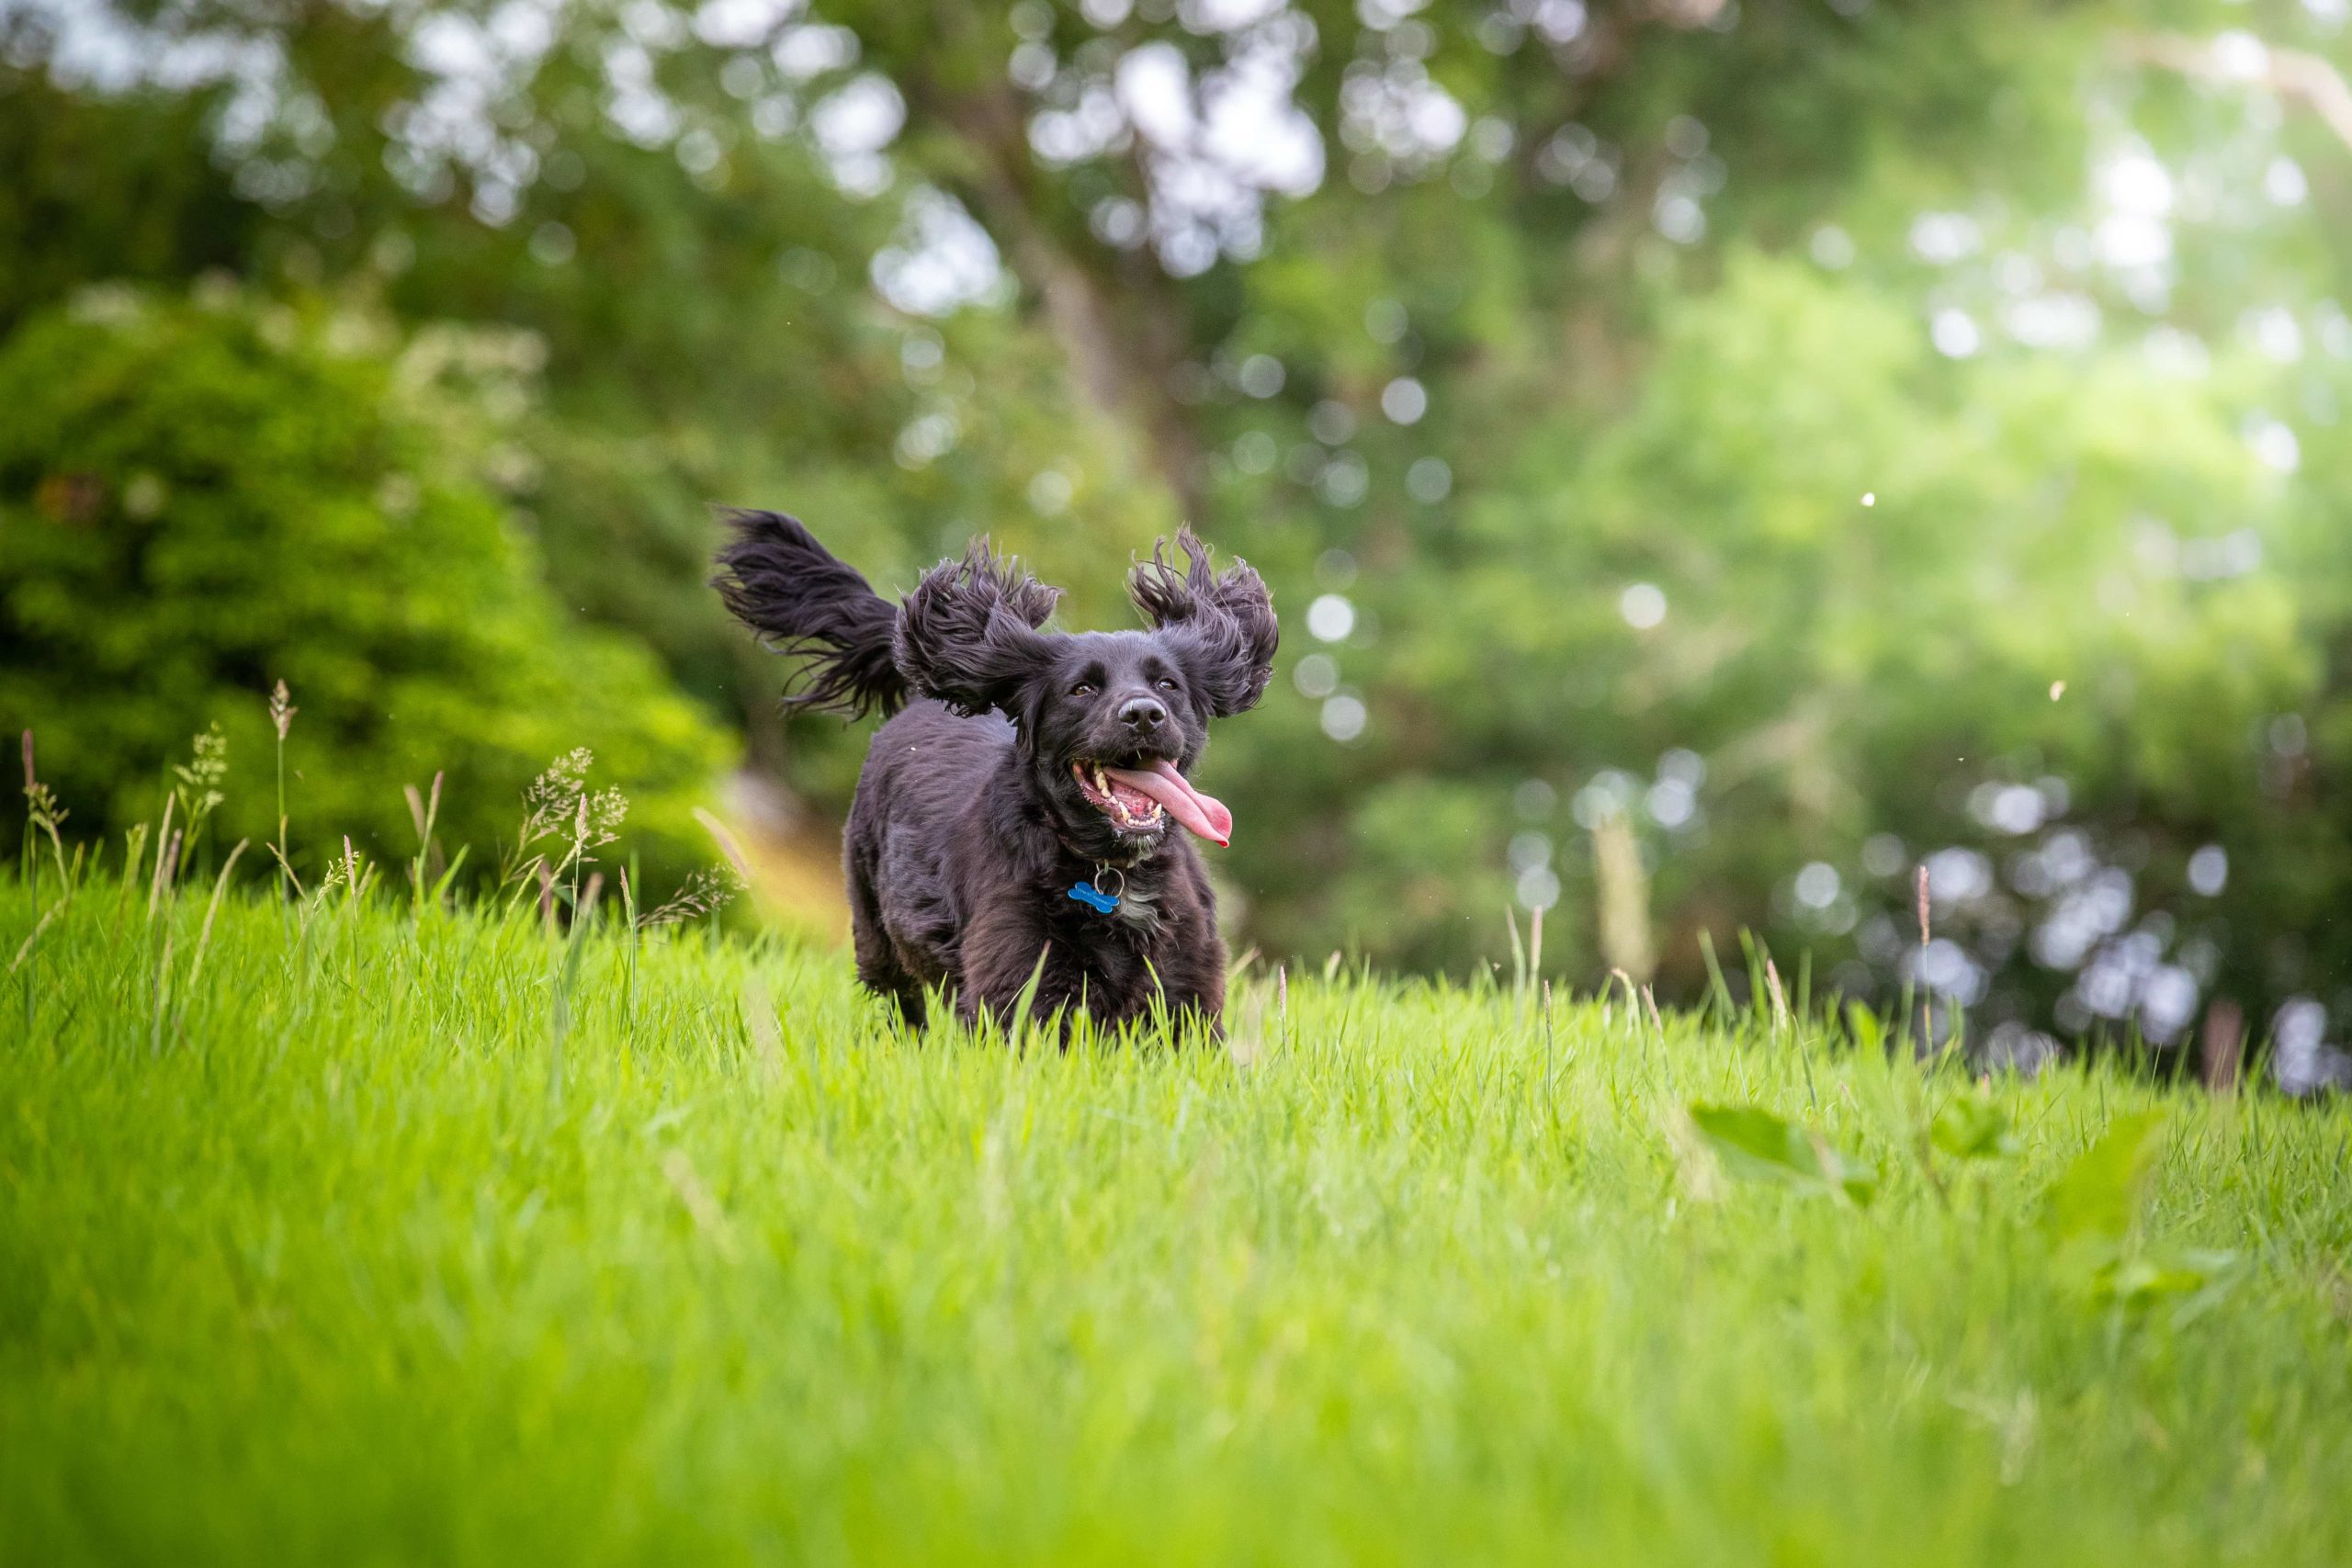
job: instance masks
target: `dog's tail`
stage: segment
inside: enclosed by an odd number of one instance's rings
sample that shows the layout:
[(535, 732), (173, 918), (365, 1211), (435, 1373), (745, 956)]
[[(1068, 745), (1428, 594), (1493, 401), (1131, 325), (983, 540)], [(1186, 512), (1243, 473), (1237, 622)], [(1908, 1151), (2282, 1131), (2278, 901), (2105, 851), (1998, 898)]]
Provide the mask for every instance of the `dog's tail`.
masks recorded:
[(732, 538), (716, 556), (718, 571), (712, 581), (729, 610), (779, 651), (797, 660), (805, 682), (785, 699), (789, 706), (860, 716), (869, 712), (896, 713), (907, 701), (907, 684), (892, 655), (898, 607), (876, 593), (863, 575), (825, 550), (798, 520), (775, 513), (739, 510), (727, 514)]

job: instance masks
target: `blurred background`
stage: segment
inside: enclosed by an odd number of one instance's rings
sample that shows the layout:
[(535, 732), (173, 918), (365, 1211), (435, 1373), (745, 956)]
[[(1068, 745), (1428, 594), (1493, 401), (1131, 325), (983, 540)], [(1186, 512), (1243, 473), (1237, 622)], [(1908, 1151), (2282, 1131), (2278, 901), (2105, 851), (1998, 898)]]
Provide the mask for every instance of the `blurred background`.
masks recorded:
[(446, 772), (445, 836), (510, 840), (524, 783), (574, 745), (629, 795), (644, 879), (673, 883), (712, 854), (690, 808), (718, 801), (756, 848), (765, 918), (838, 937), (836, 834), (865, 734), (777, 716), (780, 667), (724, 620), (705, 581), (718, 502), (791, 510), (888, 592), (983, 531), (1067, 587), (1071, 625), (1127, 625), (1123, 567), (1181, 519), (1265, 571), (1285, 620), (1278, 677), (1261, 710), (1220, 727), (1202, 777), (1239, 819), (1223, 877), (1238, 945), (1464, 975), (1544, 911), (1544, 970), (1588, 988), (1616, 966), (1680, 999), (1708, 987), (1699, 938), (1767, 940), (1792, 984), (1886, 1001), (1910, 985), (1965, 1008), (1978, 1049), (2025, 1065), (2085, 1034), (2195, 1061), (2203, 1043), (2270, 1038), (2291, 1087), (2340, 1079), (2352, 999), (2352, 817), (2332, 785), (2352, 763), (2352, 449), (2337, 434), (2352, 388), (2352, 0), (2075, 4), (1871, 0), (0, 0), (0, 720), (39, 733), (42, 769), (85, 837), (152, 817), (193, 731), (221, 726), (234, 778), (223, 820), (268, 833), (271, 683), (290, 682), (296, 863), (321, 866), (341, 832), (397, 856), (414, 843), (399, 785)]

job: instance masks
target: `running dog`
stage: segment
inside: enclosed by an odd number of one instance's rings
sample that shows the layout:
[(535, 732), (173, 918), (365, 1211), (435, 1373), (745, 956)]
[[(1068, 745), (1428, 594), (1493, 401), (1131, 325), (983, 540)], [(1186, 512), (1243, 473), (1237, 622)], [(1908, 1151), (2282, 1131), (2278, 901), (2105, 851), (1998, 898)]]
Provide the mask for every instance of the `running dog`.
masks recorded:
[(1270, 678), (1279, 631), (1268, 587), (1243, 561), (1213, 573), (1206, 547), (1186, 529), (1132, 570), (1127, 587), (1149, 630), (1069, 633), (1046, 629), (1060, 594), (976, 540), (962, 558), (942, 561), (893, 605), (788, 515), (734, 512), (713, 582), (730, 612), (797, 665), (801, 688), (785, 700), (797, 709), (891, 716), (873, 738), (844, 834), (844, 859), (858, 978), (921, 1030), (930, 988), (951, 994), (959, 1018), (1009, 1021), (1034, 976), (1033, 1016), (1086, 1014), (1113, 1029), (1155, 1012), (1220, 1032), (1227, 959), (1202, 859), (1186, 834), (1222, 846), (1231, 838), (1231, 813), (1187, 782), (1205, 750), (1209, 722), (1254, 707)]

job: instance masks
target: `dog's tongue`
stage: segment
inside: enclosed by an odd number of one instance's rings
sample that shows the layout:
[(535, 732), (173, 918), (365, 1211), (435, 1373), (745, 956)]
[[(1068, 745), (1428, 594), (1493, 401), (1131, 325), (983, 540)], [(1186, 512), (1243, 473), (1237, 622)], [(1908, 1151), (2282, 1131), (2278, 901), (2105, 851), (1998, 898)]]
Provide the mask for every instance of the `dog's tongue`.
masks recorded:
[(1222, 847), (1229, 844), (1232, 823), (1231, 813), (1220, 802), (1197, 791), (1166, 759), (1156, 759), (1148, 764), (1148, 771), (1105, 768), (1104, 773), (1111, 779), (1148, 795), (1167, 809), (1188, 831)]

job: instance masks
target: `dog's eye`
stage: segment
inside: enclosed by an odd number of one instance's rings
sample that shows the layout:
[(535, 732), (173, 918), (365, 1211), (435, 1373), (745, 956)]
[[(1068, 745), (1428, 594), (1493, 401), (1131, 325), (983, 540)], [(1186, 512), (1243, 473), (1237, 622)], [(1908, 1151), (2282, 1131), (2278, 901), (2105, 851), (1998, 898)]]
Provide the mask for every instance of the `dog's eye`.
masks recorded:
[(1162, 678), (1158, 683), (1161, 690), (1173, 693), (1179, 689), (1179, 682), (1172, 678)]
[(1092, 683), (1081, 682), (1071, 686), (1069, 693), (1072, 696), (1083, 697), (1094, 694), (1096, 688)]

